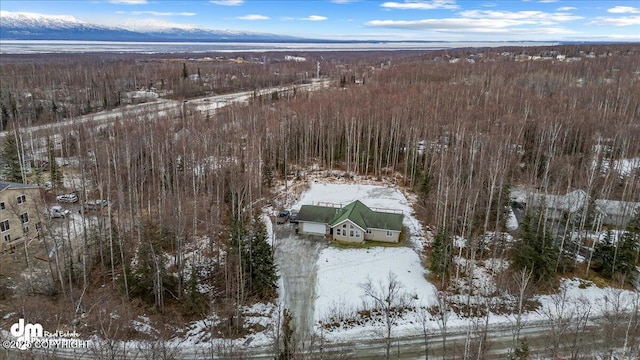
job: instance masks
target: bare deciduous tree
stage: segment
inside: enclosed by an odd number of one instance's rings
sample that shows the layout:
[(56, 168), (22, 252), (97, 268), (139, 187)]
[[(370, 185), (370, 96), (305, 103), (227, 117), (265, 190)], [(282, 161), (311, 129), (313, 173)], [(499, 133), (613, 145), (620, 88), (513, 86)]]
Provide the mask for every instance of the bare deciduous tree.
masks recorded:
[(405, 308), (410, 305), (411, 300), (403, 290), (403, 286), (399, 281), (395, 273), (389, 272), (386, 279), (375, 284), (369, 279), (366, 283), (359, 285), (364, 292), (365, 296), (373, 301), (373, 307), (381, 312), (384, 318), (386, 347), (386, 358), (390, 360), (390, 352), (392, 345), (392, 330), (397, 320), (401, 315)]

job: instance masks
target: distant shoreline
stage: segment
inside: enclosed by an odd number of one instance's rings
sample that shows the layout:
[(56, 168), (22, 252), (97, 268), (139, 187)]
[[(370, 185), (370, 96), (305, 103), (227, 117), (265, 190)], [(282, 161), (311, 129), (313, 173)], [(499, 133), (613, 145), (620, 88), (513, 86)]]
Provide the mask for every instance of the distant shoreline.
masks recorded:
[(434, 41), (338, 41), (316, 42), (175, 42), (136, 42), (102, 41), (46, 40), (3, 40), (0, 44), (0, 54), (96, 53), (114, 53), (149, 54), (172, 53), (240, 52), (301, 51), (383, 51), (406, 50), (436, 50), (458, 48), (476, 48), (518, 46), (557, 46), (565, 43), (559, 42), (512, 41), (508, 42), (456, 42)]

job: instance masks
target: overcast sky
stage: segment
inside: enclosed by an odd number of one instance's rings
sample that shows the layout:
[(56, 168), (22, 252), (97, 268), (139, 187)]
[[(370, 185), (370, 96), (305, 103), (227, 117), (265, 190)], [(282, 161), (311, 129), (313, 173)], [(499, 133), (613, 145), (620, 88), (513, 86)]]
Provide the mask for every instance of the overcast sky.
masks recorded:
[(136, 29), (147, 26), (172, 25), (178, 27), (194, 27), (219, 30), (245, 30), (322, 39), (401, 40), (487, 41), (510, 40), (612, 40), (640, 41), (640, 0), (571, 1), (553, 0), (508, 0), (504, 1), (416, 0), (379, 1), (363, 0), (225, 0), (175, 1), (153, 0), (104, 0), (46, 1), (0, 0), (0, 10), (12, 12), (27, 12), (54, 15), (68, 15), (87, 22)]

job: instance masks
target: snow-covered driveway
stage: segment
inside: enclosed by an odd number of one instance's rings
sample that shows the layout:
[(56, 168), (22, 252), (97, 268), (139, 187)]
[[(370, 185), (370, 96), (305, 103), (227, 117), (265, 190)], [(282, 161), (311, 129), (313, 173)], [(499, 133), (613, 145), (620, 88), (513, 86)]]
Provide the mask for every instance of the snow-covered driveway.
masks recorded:
[(298, 345), (301, 347), (310, 340), (313, 333), (315, 301), (316, 296), (317, 262), (319, 254), (326, 246), (326, 240), (319, 236), (296, 236), (292, 223), (283, 225), (275, 225), (274, 233), (275, 237), (274, 241), (275, 259), (278, 266), (282, 286), (281, 293), (283, 297), (282, 301), (284, 306), (290, 313), (293, 318), (293, 323)]

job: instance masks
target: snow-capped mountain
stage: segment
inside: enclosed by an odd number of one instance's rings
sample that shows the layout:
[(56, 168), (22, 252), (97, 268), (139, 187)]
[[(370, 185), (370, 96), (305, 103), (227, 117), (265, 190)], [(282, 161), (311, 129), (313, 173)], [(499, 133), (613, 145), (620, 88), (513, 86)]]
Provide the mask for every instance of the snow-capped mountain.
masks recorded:
[(145, 35), (123, 29), (112, 28), (88, 23), (67, 15), (47, 15), (32, 13), (0, 11), (0, 39), (9, 40), (83, 40), (114, 41), (153, 41), (150, 37)]
[(56, 28), (68, 28), (76, 26), (84, 26), (88, 24), (83, 21), (79, 20), (72, 16), (64, 15), (46, 15), (34, 13), (18, 12), (9, 12), (0, 10), (0, 23), (2, 27), (30, 27), (35, 28), (39, 27)]
[(245, 31), (234, 31), (201, 29), (194, 26), (179, 24), (174, 24), (154, 19), (140, 20), (125, 23), (119, 28), (105, 26), (87, 23), (72, 16), (62, 15), (47, 15), (41, 14), (0, 11), (0, 39), (9, 40), (69, 40), (92, 41), (138, 41), (142, 42), (193, 41), (216, 42), (228, 41), (241, 42), (262, 42), (299, 41), (304, 39), (286, 36)]

